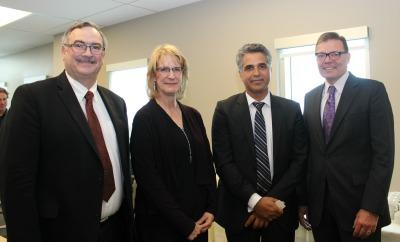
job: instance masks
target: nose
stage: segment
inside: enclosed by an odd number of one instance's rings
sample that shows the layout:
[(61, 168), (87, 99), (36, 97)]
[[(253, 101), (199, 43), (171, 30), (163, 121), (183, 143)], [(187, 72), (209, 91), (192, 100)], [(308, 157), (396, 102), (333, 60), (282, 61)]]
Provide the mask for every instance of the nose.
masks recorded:
[(256, 65), (253, 72), (253, 75), (258, 76), (259, 74), (259, 69)]
[(171, 69), (170, 68), (168, 75), (169, 78), (175, 78), (175, 72)]
[(92, 54), (91, 47), (87, 46), (86, 47), (83, 53), (81, 54), (83, 55), (87, 55), (91, 56)]

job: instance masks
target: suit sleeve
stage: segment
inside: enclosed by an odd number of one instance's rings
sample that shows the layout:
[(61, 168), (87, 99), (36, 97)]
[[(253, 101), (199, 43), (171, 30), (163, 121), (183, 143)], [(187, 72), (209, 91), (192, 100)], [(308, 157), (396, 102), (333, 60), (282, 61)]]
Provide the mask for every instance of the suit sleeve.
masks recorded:
[(304, 166), (304, 170), (305, 172), (296, 188), (296, 195), (297, 201), (299, 206), (308, 206), (307, 189), (307, 175), (308, 165), (309, 151), (310, 149), (309, 144), (309, 140), (307, 126), (308, 128), (307, 122), (307, 118), (305, 114), (306, 114), (308, 106), (309, 106), (307, 102), (308, 102), (309, 98), (307, 93), (304, 100), (304, 116), (303, 114), (304, 126), (305, 134), (307, 141), (307, 152)]
[(208, 197), (207, 211), (215, 215), (216, 209), (216, 177), (214, 167), (212, 161), (212, 154), (210, 148), (209, 140), (208, 140), (205, 127), (201, 116), (199, 112), (195, 112), (197, 121), (200, 128), (201, 129), (202, 137), (206, 146), (205, 148), (206, 150), (207, 155), (206, 155), (208, 159), (203, 162), (207, 162), (205, 170), (206, 170), (205, 174), (211, 182), (207, 185)]
[(28, 86), (22, 86), (17, 89), (14, 95), (9, 113), (2, 129), (0, 141), (1, 149), (0, 153), (1, 171), (1, 196), (7, 227), (7, 234), (9, 241), (19, 242), (28, 241), (41, 241), (36, 195), (37, 189), (37, 182), (40, 148), (40, 132), (39, 117), (40, 113), (36, 107), (35, 98), (28, 88)]
[(256, 191), (255, 187), (243, 176), (235, 162), (233, 154), (233, 140), (229, 124), (229, 115), (224, 109), (224, 105), (222, 102), (218, 102), (214, 113), (212, 127), (212, 136), (213, 158), (216, 168), (218, 174), (229, 191), (243, 201), (243, 203), (247, 204), (252, 194), (257, 192)]
[(155, 158), (154, 154), (158, 152), (154, 146), (154, 140), (152, 140), (152, 130), (150, 118), (147, 118), (148, 114), (138, 113), (135, 117), (132, 127), (131, 146), (132, 159), (134, 174), (138, 185), (143, 191), (147, 199), (153, 203), (156, 207), (155, 209), (161, 212), (161, 213), (182, 235), (187, 236), (192, 232), (195, 226), (195, 222), (184, 213), (173, 197), (168, 191), (162, 180), (160, 175), (156, 168)]
[[(289, 118), (290, 122), (290, 126), (293, 130), (292, 134), (286, 144), (279, 144), (282, 145), (288, 145), (287, 149), (289, 153), (289, 164), (288, 168), (285, 172), (281, 179), (273, 186), (271, 190), (268, 194), (273, 197), (279, 198), (284, 200), (287, 197), (296, 189), (296, 186), (301, 186), (300, 182), (301, 183), (304, 179), (308, 145), (306, 132), (303, 117), (299, 106), (297, 103), (293, 106), (291, 106), (291, 111), (288, 110), (287, 113), (293, 113), (293, 116)], [(278, 160), (274, 162), (280, 162)]]
[(361, 207), (377, 214), (382, 214), (382, 210), (387, 202), (387, 196), (389, 189), (394, 163), (394, 126), (393, 115), (391, 105), (387, 94), (385, 88), (382, 83), (378, 83), (376, 88), (372, 95), (370, 103), (369, 121), (370, 127), (369, 126), (372, 155), (372, 161), (368, 180), (366, 184), (362, 201)]

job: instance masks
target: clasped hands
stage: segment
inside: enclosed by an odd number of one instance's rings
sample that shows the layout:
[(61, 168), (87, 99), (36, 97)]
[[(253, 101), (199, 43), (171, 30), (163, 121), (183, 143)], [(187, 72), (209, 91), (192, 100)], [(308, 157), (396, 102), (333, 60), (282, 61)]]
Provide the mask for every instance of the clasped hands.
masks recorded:
[(187, 238), (187, 239), (191, 241), (195, 239), (202, 233), (206, 232), (211, 226), (214, 220), (214, 215), (208, 212), (205, 212), (201, 218), (197, 221), (195, 223), (195, 228)]
[(275, 219), (279, 217), (283, 214), (283, 208), (279, 207), (276, 202), (280, 200), (277, 199), (272, 197), (262, 197), (257, 203), (254, 208), (254, 210), (250, 215), (246, 221), (244, 225), (246, 227), (250, 227), (254, 229), (259, 229), (267, 227), (269, 223), (270, 222)]

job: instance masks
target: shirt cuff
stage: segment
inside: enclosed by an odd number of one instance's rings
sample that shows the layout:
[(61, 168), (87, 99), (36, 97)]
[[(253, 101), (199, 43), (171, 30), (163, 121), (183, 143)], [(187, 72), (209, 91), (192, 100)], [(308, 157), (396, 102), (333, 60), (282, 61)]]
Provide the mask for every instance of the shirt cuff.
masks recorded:
[(262, 197), (258, 194), (257, 193), (253, 193), (250, 198), (248, 202), (248, 212), (252, 212), (253, 211), (255, 206)]

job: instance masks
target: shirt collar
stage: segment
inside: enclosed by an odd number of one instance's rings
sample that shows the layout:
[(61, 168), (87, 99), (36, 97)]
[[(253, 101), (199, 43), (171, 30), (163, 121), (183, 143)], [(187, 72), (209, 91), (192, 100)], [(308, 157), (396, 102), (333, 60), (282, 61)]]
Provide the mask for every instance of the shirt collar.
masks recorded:
[(85, 99), (86, 92), (87, 93), (90, 89), (90, 91), (94, 93), (94, 100), (96, 100), (97, 88), (97, 80), (95, 83), (89, 90), (87, 88), (78, 81), (74, 79), (65, 71), (67, 78), (73, 90), (79, 101), (81, 101)]
[[(349, 72), (347, 70), (333, 85), (338, 93), (342, 93), (343, 90), (346, 82), (349, 76)], [(324, 93), (327, 93), (328, 91), (329, 86), (331, 86), (331, 84), (326, 81), (325, 82)]]
[(253, 102), (263, 102), (267, 105), (266, 106), (270, 107), (271, 105), (271, 97), (270, 92), (269, 90), (265, 98), (260, 101), (258, 101), (253, 98), (246, 92), (245, 91), (247, 101), (249, 106), (251, 106)]

